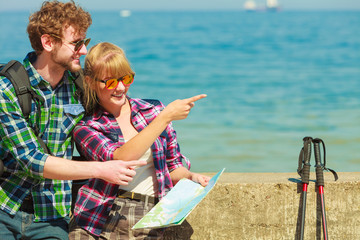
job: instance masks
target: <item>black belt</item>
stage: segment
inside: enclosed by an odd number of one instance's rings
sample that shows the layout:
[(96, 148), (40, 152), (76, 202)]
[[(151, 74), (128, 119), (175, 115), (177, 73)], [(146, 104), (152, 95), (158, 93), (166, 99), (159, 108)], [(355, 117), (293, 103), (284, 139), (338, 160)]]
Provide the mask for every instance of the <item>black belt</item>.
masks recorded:
[(32, 214), (34, 214), (33, 200), (31, 194), (29, 196), (25, 197), (25, 198), (22, 203), (20, 207), (20, 210), (27, 213)]
[(118, 193), (117, 197), (122, 198), (126, 198), (139, 201), (145, 202), (147, 197), (147, 202), (150, 203), (154, 204), (158, 203), (159, 199), (151, 196), (140, 194), (141, 193), (130, 192), (123, 190), (120, 189)]

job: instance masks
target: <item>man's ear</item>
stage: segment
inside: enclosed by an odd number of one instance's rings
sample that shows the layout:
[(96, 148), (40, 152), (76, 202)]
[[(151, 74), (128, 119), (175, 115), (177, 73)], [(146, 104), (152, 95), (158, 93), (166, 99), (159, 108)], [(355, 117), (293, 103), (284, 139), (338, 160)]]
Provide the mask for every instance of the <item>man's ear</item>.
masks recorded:
[(48, 34), (43, 34), (41, 37), (41, 42), (43, 47), (45, 51), (49, 52), (53, 50), (54, 47), (54, 43), (52, 37)]

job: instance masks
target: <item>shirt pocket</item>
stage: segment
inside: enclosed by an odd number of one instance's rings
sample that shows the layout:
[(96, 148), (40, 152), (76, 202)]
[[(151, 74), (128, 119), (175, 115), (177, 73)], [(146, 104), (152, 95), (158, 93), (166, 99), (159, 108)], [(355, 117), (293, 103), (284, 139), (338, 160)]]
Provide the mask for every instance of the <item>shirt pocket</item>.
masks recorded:
[(82, 104), (68, 104), (64, 106), (64, 111), (66, 114), (70, 114), (71, 115), (76, 116), (80, 114), (84, 113), (85, 110)]
[(68, 104), (63, 106), (57, 105), (53, 105), (50, 110), (50, 119), (49, 117), (46, 131), (48, 131), (51, 136), (50, 139), (51, 142), (55, 141), (54, 144), (63, 142), (65, 139), (69, 138), (72, 131), (76, 124), (80, 121), (84, 114), (84, 109), (81, 104)]
[(84, 107), (80, 104), (68, 104), (63, 106), (63, 120), (61, 126), (61, 128), (66, 135), (70, 134), (73, 129), (78, 122), (80, 121), (83, 116), (85, 111)]

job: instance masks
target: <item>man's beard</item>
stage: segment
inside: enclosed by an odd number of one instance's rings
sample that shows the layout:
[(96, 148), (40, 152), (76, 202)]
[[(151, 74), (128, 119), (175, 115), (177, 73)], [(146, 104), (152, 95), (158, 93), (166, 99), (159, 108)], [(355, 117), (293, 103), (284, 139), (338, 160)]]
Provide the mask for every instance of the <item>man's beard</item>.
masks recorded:
[(81, 66), (80, 65), (76, 65), (72, 64), (72, 61), (67, 58), (68, 59), (60, 58), (58, 56), (58, 50), (60, 49), (56, 48), (51, 54), (51, 55), (53, 62), (59, 65), (65, 69), (65, 70), (69, 70), (71, 72), (76, 72), (80, 70), (81, 68)]

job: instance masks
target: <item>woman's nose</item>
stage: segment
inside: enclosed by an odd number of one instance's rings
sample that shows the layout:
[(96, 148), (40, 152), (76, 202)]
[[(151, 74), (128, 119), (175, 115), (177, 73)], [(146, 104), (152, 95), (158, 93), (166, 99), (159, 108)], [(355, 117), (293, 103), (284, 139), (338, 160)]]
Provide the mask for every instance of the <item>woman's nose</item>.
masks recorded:
[(117, 86), (116, 89), (119, 90), (124, 90), (125, 88), (125, 86), (122, 81), (119, 81)]

